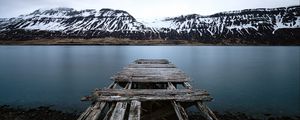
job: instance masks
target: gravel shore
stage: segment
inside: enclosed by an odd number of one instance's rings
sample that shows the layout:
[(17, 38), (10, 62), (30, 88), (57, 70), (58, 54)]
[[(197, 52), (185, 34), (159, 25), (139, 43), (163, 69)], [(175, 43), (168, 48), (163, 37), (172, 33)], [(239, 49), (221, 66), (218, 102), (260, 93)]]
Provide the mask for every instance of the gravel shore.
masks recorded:
[[(0, 120), (75, 120), (79, 117), (79, 113), (69, 113), (51, 109), (51, 107), (43, 106), (35, 108), (26, 109), (22, 108), (15, 108), (5, 105), (1, 106), (0, 107)], [(246, 115), (248, 114), (238, 112), (236, 113), (229, 113), (231, 112), (221, 113), (215, 112), (216, 115), (219, 120), (300, 120), (300, 116), (295, 116), (291, 117), (285, 116), (276, 117), (270, 114), (265, 114), (263, 118), (256, 118), (252, 116)], [(196, 113), (189, 113), (189, 116), (190, 120), (199, 120), (203, 119), (200, 114), (201, 113), (194, 112)]]

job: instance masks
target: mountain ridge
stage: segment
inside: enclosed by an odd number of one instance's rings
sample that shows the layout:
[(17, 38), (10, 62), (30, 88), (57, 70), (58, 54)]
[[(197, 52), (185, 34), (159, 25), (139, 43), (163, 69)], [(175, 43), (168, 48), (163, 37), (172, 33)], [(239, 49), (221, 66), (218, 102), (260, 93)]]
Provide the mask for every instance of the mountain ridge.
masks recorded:
[(251, 44), (259, 43), (274, 44), (299, 44), (300, 36), (300, 6), (289, 6), (291, 7), (247, 9), (237, 11), (229, 11), (221, 12), (210, 15), (204, 16), (197, 14), (191, 14), (174, 17), (170, 17), (153, 21), (149, 23), (139, 21), (127, 12), (122, 10), (116, 10), (105, 8), (98, 10), (93, 9), (79, 10), (79, 11), (72, 8), (67, 8), (39, 9), (27, 15), (21, 15), (17, 17), (8, 19), (0, 19), (0, 39), (5, 40), (39, 39), (44, 38), (93, 38), (114, 37), (118, 38), (143, 39), (187, 40), (212, 43), (219, 42), (224, 42), (228, 41), (233, 42), (236, 40)]

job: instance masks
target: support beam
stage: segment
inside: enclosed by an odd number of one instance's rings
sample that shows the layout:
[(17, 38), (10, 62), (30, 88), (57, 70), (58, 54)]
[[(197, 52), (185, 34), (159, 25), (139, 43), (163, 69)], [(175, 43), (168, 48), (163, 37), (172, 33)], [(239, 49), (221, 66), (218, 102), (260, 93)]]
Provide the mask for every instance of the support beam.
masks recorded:
[(197, 102), (196, 105), (198, 109), (202, 112), (203, 116), (204, 117), (208, 120), (218, 120), (214, 113), (203, 103), (199, 102)]
[(116, 87), (117, 83), (115, 82), (114, 82), (107, 87), (109, 89), (114, 89)]
[[(172, 99), (171, 103), (176, 113), (179, 120), (188, 120), (188, 116), (184, 109), (180, 104), (180, 103), (177, 102), (173, 100)], [(168, 82), (168, 89), (172, 90), (176, 90), (175, 86), (170, 82)]]
[(176, 113), (179, 120), (188, 120), (188, 116), (184, 109), (180, 104), (181, 103), (174, 102), (176, 101), (171, 101), (171, 103)]

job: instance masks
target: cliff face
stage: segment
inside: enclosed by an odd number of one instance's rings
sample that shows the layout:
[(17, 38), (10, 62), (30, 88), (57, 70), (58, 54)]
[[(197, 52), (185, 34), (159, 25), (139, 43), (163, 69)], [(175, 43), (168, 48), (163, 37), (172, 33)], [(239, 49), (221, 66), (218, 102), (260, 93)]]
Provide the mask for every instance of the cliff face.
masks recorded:
[(91, 9), (78, 11), (71, 8), (59, 8), (44, 10), (39, 9), (27, 15), (22, 15), (16, 18), (4, 19), (0, 19), (0, 38), (5, 40), (18, 39), (56, 38), (64, 38), (68, 37), (77, 38), (91, 38), (112, 37), (138, 39), (168, 39), (172, 40), (176, 39), (191, 40), (206, 42), (238, 42), (236, 41), (247, 43), (275, 43), (279, 44), (284, 43), (299, 43), (300, 37), (300, 6), (293, 6), (291, 7), (287, 7), (267, 9), (263, 8), (257, 9), (248, 9), (237, 11), (233, 11), (217, 13), (209, 16), (203, 16), (195, 14), (157, 20), (149, 22), (137, 21), (135, 18), (125, 11), (120, 10), (104, 9), (98, 11)]

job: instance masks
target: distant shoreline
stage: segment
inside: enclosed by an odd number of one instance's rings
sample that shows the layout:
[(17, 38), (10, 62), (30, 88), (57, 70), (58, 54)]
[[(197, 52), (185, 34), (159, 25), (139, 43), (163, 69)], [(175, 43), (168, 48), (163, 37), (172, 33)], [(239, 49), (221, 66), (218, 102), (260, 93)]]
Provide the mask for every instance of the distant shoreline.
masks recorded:
[[(109, 46), (159, 46), (300, 46), (300, 43), (292, 44), (274, 44), (276, 45), (270, 44), (259, 43), (255, 44), (251, 44), (240, 42), (231, 42), (223, 43), (225, 42), (211, 43), (205, 43), (197, 41), (189, 40), (164, 40), (160, 39), (146, 40), (134, 40), (130, 39), (110, 38), (101, 38), (83, 39), (75, 38), (77, 39), (65, 38), (61, 39), (57, 38), (59, 39), (47, 39), (27, 40), (0, 40), (0, 45), (82, 45)], [(234, 41), (236, 40), (231, 40)]]
[(215, 44), (213, 44), (203, 43), (194, 41), (182, 40), (163, 40), (159, 39), (151, 40), (134, 40), (128, 39), (108, 38), (104, 38), (84, 39), (70, 39), (67, 38), (63, 39), (48, 39), (28, 40), (0, 40), (0, 45), (101, 45), (110, 45), (114, 46), (115, 45), (119, 45), (123, 46), (124, 45), (128, 46), (133, 45), (143, 45), (141, 46), (155, 45), (159, 46), (164, 45), (184, 45), (203, 46), (210, 46)]

